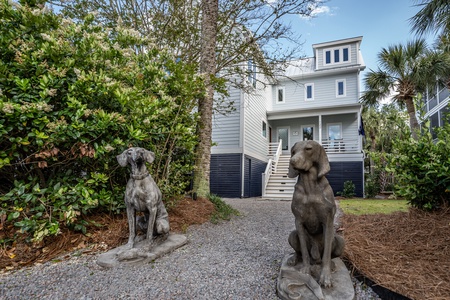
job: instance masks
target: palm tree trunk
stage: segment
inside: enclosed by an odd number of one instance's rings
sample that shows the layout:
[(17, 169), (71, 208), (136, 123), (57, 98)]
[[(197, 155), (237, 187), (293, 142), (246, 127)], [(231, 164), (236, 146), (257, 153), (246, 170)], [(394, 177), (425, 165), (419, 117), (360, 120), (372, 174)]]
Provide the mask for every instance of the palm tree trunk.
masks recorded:
[(410, 125), (410, 129), (412, 134), (412, 136), (416, 141), (418, 138), (418, 132), (420, 128), (416, 115), (415, 105), (414, 104), (413, 98), (407, 98), (404, 100), (407, 110), (407, 112), (409, 116)]
[(200, 99), (198, 107), (199, 111), (199, 122), (197, 128), (199, 138), (199, 142), (196, 153), (195, 171), (194, 180), (193, 192), (200, 197), (206, 197), (210, 191), (210, 161), (211, 147), (212, 125), (212, 119), (214, 92), (214, 88), (211, 79), (215, 76), (216, 66), (216, 40), (218, 9), (218, 0), (202, 0), (203, 11), (202, 20), (202, 43), (200, 67), (200, 71), (204, 78), (206, 89), (206, 93), (204, 97)]

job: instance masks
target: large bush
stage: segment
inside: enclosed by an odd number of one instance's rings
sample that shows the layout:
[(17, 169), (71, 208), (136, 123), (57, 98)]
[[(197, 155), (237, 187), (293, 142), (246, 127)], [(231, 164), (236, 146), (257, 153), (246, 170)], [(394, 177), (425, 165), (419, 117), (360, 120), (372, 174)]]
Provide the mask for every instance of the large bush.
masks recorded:
[(425, 124), (423, 134), (419, 136), (418, 140), (411, 139), (398, 141), (394, 144), (393, 155), (390, 156), (389, 166), (387, 170), (395, 174), (396, 190), (396, 194), (410, 201), (412, 206), (427, 210), (438, 209), (444, 205), (448, 205), (450, 201), (450, 125), (448, 122), (445, 126), (437, 130), (437, 140), (433, 140), (432, 136)]
[(24, 6), (0, 0), (0, 193), (1, 197), (0, 218), (28, 233), (36, 242), (49, 234), (57, 234), (62, 224), (84, 230), (83, 216), (95, 210), (119, 211), (123, 205), (123, 194), (127, 176), (126, 169), (119, 168), (115, 157), (129, 146), (140, 146), (156, 152), (156, 160), (150, 167), (153, 176), (162, 190), (166, 201), (183, 192), (188, 182), (194, 157), (196, 115), (194, 111), (196, 100), (203, 92), (203, 82), (195, 74), (195, 68), (178, 61), (168, 53), (155, 50), (150, 40), (129, 29), (120, 27), (108, 29), (93, 25), (94, 16), (90, 15), (80, 25), (63, 19), (44, 9)]

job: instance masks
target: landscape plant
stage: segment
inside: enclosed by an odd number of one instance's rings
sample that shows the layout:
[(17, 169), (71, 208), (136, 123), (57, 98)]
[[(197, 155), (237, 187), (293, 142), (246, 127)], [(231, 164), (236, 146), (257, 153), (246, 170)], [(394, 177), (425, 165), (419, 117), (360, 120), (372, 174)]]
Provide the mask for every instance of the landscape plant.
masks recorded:
[(450, 205), (450, 125), (448, 121), (440, 128), (433, 128), (437, 134), (437, 139), (434, 139), (429, 129), (429, 120), (423, 123), (422, 131), (417, 140), (412, 139), (398, 140), (394, 143), (393, 152), (389, 159), (388, 165), (386, 170), (393, 173), (395, 177), (395, 183), (396, 195), (403, 197), (414, 207), (427, 210), (434, 210)]
[(143, 37), (134, 30), (118, 25), (113, 28), (105, 28), (94, 24), (94, 15), (90, 14), (78, 24), (60, 17), (40, 6), (21, 5), (10, 1), (0, 0), (0, 217), (2, 226), (7, 227), (14, 225), (36, 243), (49, 235), (57, 234), (62, 226), (85, 231), (86, 215), (98, 211), (119, 212), (123, 206), (123, 194), (128, 174), (126, 168), (118, 168), (116, 156), (130, 146), (139, 146), (155, 152), (156, 160), (150, 167), (150, 171), (163, 193), (165, 202), (170, 201), (183, 194), (190, 179), (197, 140), (196, 133), (197, 115), (195, 111), (197, 98), (204, 94), (204, 86), (194, 67), (178, 60), (173, 54), (154, 48), (151, 39)]
[(354, 183), (350, 180), (351, 181), (345, 181), (344, 183), (343, 190), (336, 193), (338, 195), (347, 198), (351, 198), (355, 196), (355, 187)]
[(141, 1), (123, 0), (119, 1), (85, 0), (48, 0), (51, 4), (58, 8), (59, 12), (76, 20), (83, 19), (87, 12), (94, 11), (98, 12), (97, 21), (104, 24), (114, 25), (122, 21), (144, 36), (156, 36), (155, 42), (159, 48), (169, 49), (178, 55), (181, 60), (197, 64), (200, 73), (204, 78), (208, 93), (198, 99), (198, 111), (200, 115), (197, 130), (199, 141), (196, 154), (193, 190), (198, 196), (207, 197), (209, 190), (210, 149), (212, 142), (212, 121), (213, 113), (228, 113), (237, 108), (224, 95), (226, 91), (223, 84), (226, 80), (228, 87), (236, 87), (252, 94), (256, 85), (266, 85), (268, 77), (272, 77), (287, 66), (291, 60), (298, 58), (301, 53), (303, 43), (300, 36), (295, 36), (289, 20), (289, 16), (313, 17), (316, 9), (322, 5), (323, 1), (317, 0), (285, 1), (259, 0), (239, 1), (209, 0), (195, 1), (173, 0)]
[(209, 194), (208, 198), (214, 205), (216, 211), (215, 211), (211, 217), (211, 222), (216, 223), (220, 221), (218, 220), (228, 220), (230, 219), (232, 215), (239, 215), (239, 211), (238, 211), (231, 206), (226, 203), (218, 196), (214, 194)]

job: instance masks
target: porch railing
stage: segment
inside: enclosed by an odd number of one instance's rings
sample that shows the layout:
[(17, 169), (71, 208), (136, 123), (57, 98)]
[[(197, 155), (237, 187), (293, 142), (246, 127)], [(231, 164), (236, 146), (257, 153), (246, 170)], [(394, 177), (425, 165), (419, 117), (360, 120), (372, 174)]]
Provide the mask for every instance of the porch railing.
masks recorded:
[(332, 140), (324, 139), (326, 140), (322, 140), (322, 145), (327, 153), (342, 153), (349, 152), (347, 153), (355, 152), (359, 152), (361, 151), (360, 146), (360, 144), (358, 140), (343, 139), (338, 139)]
[(426, 111), (424, 112), (428, 112), (432, 110), (446, 99), (448, 98), (450, 94), (450, 91), (447, 87), (440, 89), (437, 94), (438, 95), (435, 95), (426, 100), (422, 108)]
[(282, 140), (278, 141), (280, 142), (274, 143), (270, 143), (269, 146), (269, 155), (270, 157), (265, 170), (262, 174), (262, 195), (264, 195), (269, 180), (274, 171), (276, 170), (279, 158), (282, 152)]

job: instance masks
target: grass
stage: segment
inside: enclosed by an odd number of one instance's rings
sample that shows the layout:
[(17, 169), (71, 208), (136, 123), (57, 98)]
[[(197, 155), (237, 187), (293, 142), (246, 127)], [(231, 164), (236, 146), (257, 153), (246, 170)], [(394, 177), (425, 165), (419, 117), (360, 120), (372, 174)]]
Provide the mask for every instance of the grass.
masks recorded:
[(219, 196), (211, 194), (208, 198), (214, 205), (216, 209), (216, 211), (211, 217), (211, 222), (216, 224), (217, 223), (221, 220), (228, 220), (230, 219), (232, 215), (239, 215), (239, 211), (233, 208), (229, 205), (224, 202)]
[(361, 215), (366, 214), (375, 214), (379, 213), (386, 214), (390, 214), (397, 211), (408, 211), (409, 206), (406, 200), (392, 200), (370, 199), (346, 199), (344, 200), (340, 200), (339, 204), (344, 213), (347, 214)]

